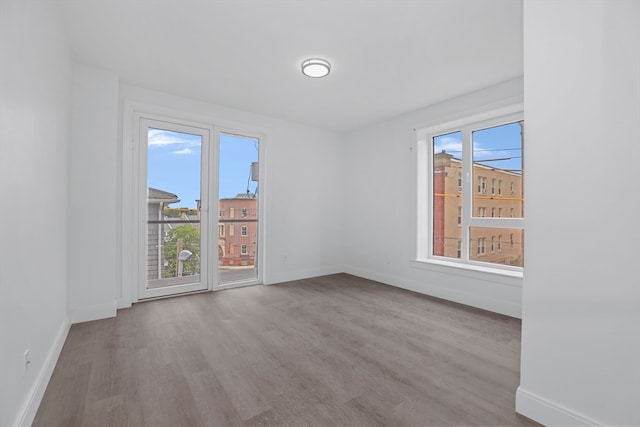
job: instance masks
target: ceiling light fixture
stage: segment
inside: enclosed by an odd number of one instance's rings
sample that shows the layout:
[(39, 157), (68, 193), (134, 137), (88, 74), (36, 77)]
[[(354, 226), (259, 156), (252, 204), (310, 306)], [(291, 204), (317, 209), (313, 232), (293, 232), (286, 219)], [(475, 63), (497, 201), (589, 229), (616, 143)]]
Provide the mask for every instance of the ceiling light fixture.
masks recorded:
[(326, 60), (318, 58), (312, 58), (306, 60), (302, 62), (301, 66), (301, 70), (304, 75), (313, 78), (321, 78), (327, 76), (330, 72), (331, 68), (331, 64)]

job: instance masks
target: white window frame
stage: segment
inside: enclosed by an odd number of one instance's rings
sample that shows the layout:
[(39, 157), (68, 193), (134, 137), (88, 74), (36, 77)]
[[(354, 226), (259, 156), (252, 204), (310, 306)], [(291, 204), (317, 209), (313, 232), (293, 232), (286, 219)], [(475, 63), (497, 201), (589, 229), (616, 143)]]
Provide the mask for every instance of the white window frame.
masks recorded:
[(241, 228), (241, 236), (248, 236), (248, 226), (244, 225), (242, 225)]
[[(515, 105), (442, 124), (423, 128), (416, 130), (417, 137), (416, 154), (417, 158), (416, 175), (417, 181), (415, 262), (420, 265), (424, 263), (471, 270), (519, 278), (523, 278), (523, 268), (479, 261), (471, 259), (470, 229), (474, 227), (516, 229), (524, 229), (524, 218), (486, 217), (473, 217), (473, 197), (478, 191), (478, 182), (474, 182), (472, 132), (524, 120), (522, 105)], [(462, 132), (463, 141), (463, 172), (462, 207), (463, 219), (461, 240), (462, 244), (461, 258), (444, 257), (433, 254), (433, 138), (458, 131)]]

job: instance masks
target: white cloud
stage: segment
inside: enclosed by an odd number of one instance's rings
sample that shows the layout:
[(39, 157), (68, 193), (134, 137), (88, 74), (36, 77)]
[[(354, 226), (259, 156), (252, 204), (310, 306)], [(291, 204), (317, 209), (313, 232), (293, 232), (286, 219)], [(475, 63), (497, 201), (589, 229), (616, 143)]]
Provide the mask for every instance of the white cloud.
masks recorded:
[(185, 134), (158, 129), (148, 129), (148, 143), (149, 147), (156, 146), (158, 147), (172, 145), (180, 145), (188, 147), (194, 147), (200, 145), (199, 137)]
[(191, 148), (187, 147), (184, 148), (176, 151), (171, 152), (173, 153), (171, 154), (188, 155), (189, 155), (193, 153), (193, 151)]
[(462, 151), (462, 141), (458, 138), (447, 136), (443, 136), (438, 138), (434, 147), (434, 152), (437, 153), (444, 151), (458, 156), (459, 157)]

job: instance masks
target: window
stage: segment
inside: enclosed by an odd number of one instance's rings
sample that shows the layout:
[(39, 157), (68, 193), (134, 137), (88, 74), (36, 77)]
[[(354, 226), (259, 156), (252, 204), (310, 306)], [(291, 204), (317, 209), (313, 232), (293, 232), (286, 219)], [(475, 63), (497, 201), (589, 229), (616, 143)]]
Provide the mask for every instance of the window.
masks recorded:
[(230, 218), (234, 218), (235, 216), (235, 208), (231, 207), (233, 208), (229, 208), (229, 216)]
[(246, 226), (241, 226), (241, 236), (247, 236), (248, 234), (248, 227)]
[(224, 217), (224, 210), (220, 210), (219, 213), (219, 217)]
[(247, 253), (247, 246), (246, 244), (242, 244), (241, 247), (241, 255), (247, 255), (248, 251)]
[[(498, 273), (502, 270), (521, 272), (524, 264), (523, 255), (523, 164), (522, 113), (514, 108), (511, 113), (497, 114), (488, 120), (489, 114), (418, 131), (418, 162), (417, 261), (439, 262), (446, 261), (449, 267), (454, 262), (465, 268), (491, 267), (493, 272)], [(510, 197), (504, 197), (504, 183), (509, 183)], [(502, 236), (510, 236), (510, 245), (503, 246)], [(503, 212), (510, 212), (510, 217), (503, 217)]]
[(486, 182), (487, 178), (482, 176), (481, 176), (479, 177), (478, 178), (478, 190), (477, 190), (479, 194), (486, 194)]
[(231, 224), (230, 224), (228, 229), (229, 235), (230, 236), (235, 236), (235, 225)]
[(220, 224), (218, 225), (219, 233), (219, 237), (224, 237), (225, 235), (225, 228), (224, 224)]
[(241, 216), (243, 217), (247, 217), (247, 210), (248, 212), (247, 208), (241, 208)]
[(480, 238), (476, 241), (478, 242), (477, 247), (477, 254), (479, 255), (483, 255), (485, 254), (485, 250), (486, 238)]

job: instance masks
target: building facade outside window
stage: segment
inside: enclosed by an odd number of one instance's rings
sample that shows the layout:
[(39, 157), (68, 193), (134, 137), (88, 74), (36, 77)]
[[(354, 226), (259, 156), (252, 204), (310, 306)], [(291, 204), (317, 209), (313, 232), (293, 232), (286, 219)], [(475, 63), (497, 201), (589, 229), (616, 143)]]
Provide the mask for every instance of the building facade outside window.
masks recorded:
[[(220, 266), (251, 266), (255, 265), (256, 246), (256, 241), (258, 222), (258, 199), (254, 194), (239, 193), (234, 197), (219, 199), (219, 210), (224, 213), (223, 217), (219, 218), (219, 225), (224, 225), (224, 235), (219, 235), (218, 239), (219, 255), (218, 260)], [(242, 245), (246, 245), (246, 249), (243, 252)]]

